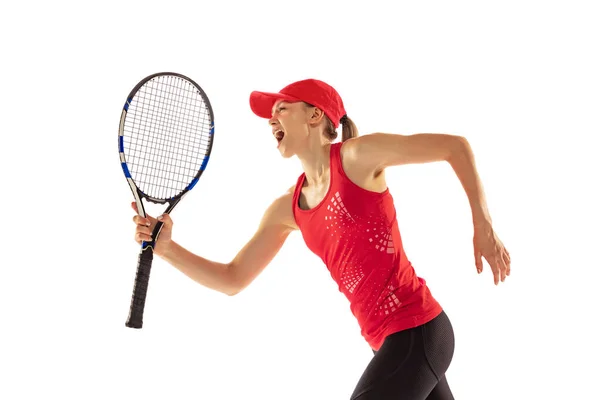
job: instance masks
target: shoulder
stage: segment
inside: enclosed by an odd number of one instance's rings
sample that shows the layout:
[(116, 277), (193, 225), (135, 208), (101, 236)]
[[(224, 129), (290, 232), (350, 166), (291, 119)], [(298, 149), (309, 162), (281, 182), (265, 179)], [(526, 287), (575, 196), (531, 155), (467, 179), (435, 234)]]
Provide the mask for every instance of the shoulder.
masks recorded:
[(381, 139), (387, 135), (380, 133), (372, 133), (352, 138), (351, 138), (341, 143), (340, 153), (344, 157), (351, 159), (359, 159), (364, 152), (368, 151), (374, 147), (380, 145)]
[(344, 166), (350, 167), (352, 166), (360, 168), (364, 168), (371, 165), (375, 160), (370, 157), (373, 147), (377, 145), (377, 133), (373, 133), (349, 139), (344, 142), (340, 143), (340, 158), (342, 161)]
[(374, 192), (383, 192), (388, 187), (385, 178), (384, 169), (376, 152), (372, 149), (377, 146), (374, 142), (379, 134), (375, 133), (349, 139), (342, 143), (340, 153), (341, 166), (347, 178), (356, 185), (366, 190)]

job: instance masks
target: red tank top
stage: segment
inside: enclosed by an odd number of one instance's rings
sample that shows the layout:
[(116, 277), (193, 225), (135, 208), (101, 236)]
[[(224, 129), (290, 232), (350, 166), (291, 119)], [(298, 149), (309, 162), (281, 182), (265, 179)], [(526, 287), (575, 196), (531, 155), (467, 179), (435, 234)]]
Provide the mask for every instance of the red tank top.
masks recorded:
[(363, 337), (374, 350), (378, 350), (386, 336), (398, 331), (421, 325), (433, 319), (442, 311), (440, 304), (434, 299), (424, 279), (417, 276), (403, 249), (393, 199), (388, 189), (381, 193), (365, 190), (349, 180), (343, 169), (340, 156), (342, 143), (333, 143), (330, 149), (330, 186), (324, 199), (315, 207), (309, 210), (299, 208), (299, 196), (305, 180), (304, 172), (298, 179), (293, 198), (295, 220), (309, 249), (322, 259), (339, 288), (349, 301), (351, 311), (358, 322)]

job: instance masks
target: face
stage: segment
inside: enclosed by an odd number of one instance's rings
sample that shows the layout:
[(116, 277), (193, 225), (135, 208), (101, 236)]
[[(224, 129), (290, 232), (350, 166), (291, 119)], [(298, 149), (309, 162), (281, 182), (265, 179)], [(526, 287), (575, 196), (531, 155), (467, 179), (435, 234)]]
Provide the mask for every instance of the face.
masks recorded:
[(309, 108), (302, 102), (295, 102), (277, 101), (272, 110), (272, 117), (269, 121), (273, 135), (277, 141), (278, 148), (283, 157), (288, 158), (296, 154), (300, 151), (307, 147), (312, 125), (314, 122), (314, 108)]

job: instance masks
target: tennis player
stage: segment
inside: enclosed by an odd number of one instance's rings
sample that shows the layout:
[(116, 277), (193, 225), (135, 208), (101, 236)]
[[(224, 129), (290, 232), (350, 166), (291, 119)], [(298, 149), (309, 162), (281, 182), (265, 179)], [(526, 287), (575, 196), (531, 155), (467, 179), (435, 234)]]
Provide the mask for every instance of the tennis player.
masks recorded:
[[(341, 291), (347, 298), (362, 335), (375, 354), (350, 396), (352, 400), (454, 399), (445, 375), (454, 354), (454, 332), (448, 316), (430, 291), (424, 279), (418, 276), (404, 251), (393, 200), (385, 180), (385, 168), (408, 164), (446, 161), (451, 165), (467, 195), (472, 212), (474, 252), (476, 271), (483, 272), (483, 257), (491, 268), (496, 286), (510, 274), (510, 255), (494, 231), (472, 151), (465, 137), (446, 134), (421, 134), (407, 135), (376, 133), (358, 136), (356, 126), (347, 115), (341, 97), (333, 87), (319, 80), (307, 79), (290, 84), (277, 93), (251, 92), (250, 107), (255, 114), (267, 120), (280, 153), (285, 158), (296, 156), (301, 161), (303, 172), (291, 188), (270, 204), (253, 236), (229, 263), (222, 263), (205, 259), (181, 247), (171, 238), (173, 222), (169, 215), (159, 216), (164, 225), (154, 253), (198, 283), (229, 295), (235, 295), (248, 286), (274, 258), (291, 232), (299, 230), (308, 248), (321, 258)], [(149, 241), (155, 219), (135, 215), (135, 241)], [(340, 124), (342, 128), (342, 141), (336, 141)]]

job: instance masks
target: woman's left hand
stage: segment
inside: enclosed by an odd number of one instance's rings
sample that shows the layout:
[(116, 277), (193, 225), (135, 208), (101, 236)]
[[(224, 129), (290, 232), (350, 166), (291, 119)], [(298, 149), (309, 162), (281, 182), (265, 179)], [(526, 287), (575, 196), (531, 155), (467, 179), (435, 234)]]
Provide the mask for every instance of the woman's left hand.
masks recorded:
[(510, 267), (511, 261), (510, 256), (503, 244), (494, 231), (490, 224), (479, 225), (481, 226), (476, 225), (474, 231), (474, 239), (473, 237), (475, 262), (478, 273), (483, 272), (483, 266), (482, 257), (485, 258), (490, 266), (494, 276), (494, 282), (496, 286), (500, 281), (504, 282), (506, 277), (510, 275)]

